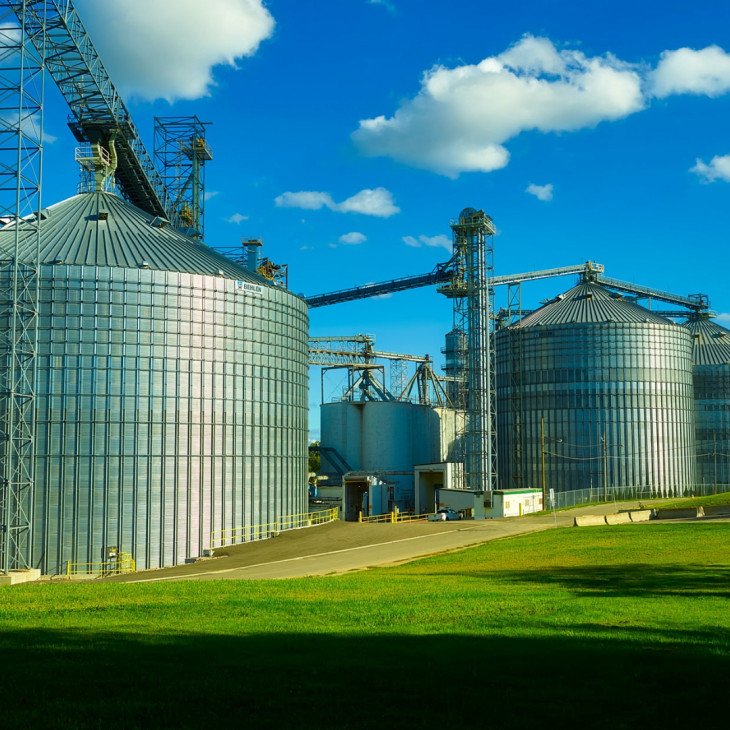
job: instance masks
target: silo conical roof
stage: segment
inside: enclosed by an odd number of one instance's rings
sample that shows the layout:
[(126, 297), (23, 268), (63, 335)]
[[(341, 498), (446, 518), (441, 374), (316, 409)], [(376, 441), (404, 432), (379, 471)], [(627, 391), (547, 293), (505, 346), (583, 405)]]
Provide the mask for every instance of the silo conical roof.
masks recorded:
[[(44, 210), (41, 226), (40, 264), (62, 263), (68, 265), (143, 268), (208, 275), (222, 275), (228, 278), (270, 286), (271, 282), (205, 245), (182, 234), (164, 221), (149, 214), (111, 193), (89, 192), (80, 194), (56, 204)], [(36, 241), (35, 230), (21, 221), (20, 246), (20, 259), (27, 262), (34, 261)], [(14, 245), (14, 223), (0, 229), (0, 251), (9, 251)]]
[(548, 325), (599, 323), (640, 323), (673, 324), (670, 320), (653, 313), (649, 310), (610, 292), (594, 282), (584, 281), (540, 308), (526, 316), (512, 327), (521, 328)]
[(700, 315), (692, 318), (683, 324), (693, 335), (693, 360), (696, 365), (730, 365), (730, 331), (706, 317)]

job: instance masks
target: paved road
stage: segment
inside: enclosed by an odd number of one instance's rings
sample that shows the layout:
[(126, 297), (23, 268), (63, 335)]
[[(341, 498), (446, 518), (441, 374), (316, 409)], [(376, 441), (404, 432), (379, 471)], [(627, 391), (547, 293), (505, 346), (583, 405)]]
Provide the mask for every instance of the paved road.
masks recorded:
[(219, 549), (214, 558), (176, 567), (112, 577), (105, 581), (138, 583), (174, 580), (205, 580), (278, 579), (342, 573), (371, 567), (396, 564), (431, 555), (460, 549), (492, 540), (558, 527), (572, 526), (575, 515), (612, 513), (620, 509), (638, 509), (638, 501), (581, 508), (552, 514), (501, 519), (439, 523), (363, 524), (340, 521), (301, 530), (285, 532), (273, 539)]

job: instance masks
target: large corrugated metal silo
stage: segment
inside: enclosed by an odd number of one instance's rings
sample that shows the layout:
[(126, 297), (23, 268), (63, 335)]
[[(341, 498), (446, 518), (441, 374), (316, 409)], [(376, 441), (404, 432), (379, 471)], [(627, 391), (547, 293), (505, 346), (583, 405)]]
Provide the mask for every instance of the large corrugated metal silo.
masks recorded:
[(699, 484), (730, 485), (730, 397), (730, 331), (700, 314), (690, 318), (685, 325), (693, 337), (694, 385), (696, 412), (697, 466)]
[(585, 281), (510, 327), (496, 333), (500, 486), (504, 487), (541, 487), (544, 457), (546, 487), (559, 491), (621, 487), (647, 487), (660, 493), (673, 493), (694, 483), (695, 455), (691, 339), (686, 329), (612, 293), (593, 282)]
[[(84, 193), (49, 208), (42, 226), (36, 408), (36, 470), (32, 562), (49, 574), (63, 571), (67, 562), (101, 561), (110, 546), (132, 553), (140, 568), (176, 564), (210, 546), (210, 530), (271, 522), (280, 516), (306, 510), (307, 378), (307, 306), (299, 298), (181, 234), (112, 194)], [(8, 249), (14, 236), (11, 226), (0, 231), (0, 248)], [(28, 239), (26, 258), (36, 249)]]

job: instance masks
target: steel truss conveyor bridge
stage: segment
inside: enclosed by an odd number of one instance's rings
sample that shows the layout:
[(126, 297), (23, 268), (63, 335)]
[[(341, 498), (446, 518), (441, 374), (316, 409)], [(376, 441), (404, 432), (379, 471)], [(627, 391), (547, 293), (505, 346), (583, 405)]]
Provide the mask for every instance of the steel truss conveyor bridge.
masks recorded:
[[(510, 288), (510, 306), (507, 311), (507, 325), (511, 324), (513, 317), (521, 315), (519, 287), (523, 282), (575, 274), (621, 293), (628, 293), (637, 299), (656, 300), (684, 309), (664, 312), (668, 316), (681, 316), (684, 311), (711, 315), (708, 297), (703, 294), (684, 296), (603, 276), (603, 265), (589, 261), (584, 264), (498, 276), (494, 276), (490, 262), (492, 226), (491, 219), (480, 211), (467, 208), (453, 224), (455, 255), (447, 262), (438, 265), (428, 273), (360, 286), (304, 298), (310, 309), (428, 286), (439, 285), (439, 291), (454, 300), (455, 322), (458, 314), (467, 338), (467, 364), (463, 376), (456, 379), (465, 385), (465, 392), (456, 406), (465, 409), (467, 421), (464, 432), (466, 487), (483, 490), (496, 489), (496, 428), (493, 338), (490, 330), (500, 318), (493, 310), (492, 292), (496, 286), (505, 285)], [(322, 342), (310, 346), (312, 363), (336, 360), (357, 362), (352, 351), (344, 352)], [(377, 356), (371, 345), (370, 355)], [(315, 352), (320, 348), (329, 352)]]
[[(457, 259), (453, 258), (448, 262), (437, 265), (431, 273), (400, 278), (304, 298), (310, 308), (315, 308), (335, 304), (439, 284), (452, 283), (458, 274)], [(589, 261), (580, 265), (555, 268), (509, 275), (495, 276), (490, 279), (491, 286), (510, 285), (528, 281), (570, 275), (588, 273), (598, 274), (604, 270), (603, 266)]]
[[(3, 0), (2, 5), (12, 10), (24, 31), (27, 42), (34, 46), (70, 109), (69, 126), (78, 141), (100, 147), (112, 157), (114, 168), (112, 172), (123, 198), (150, 214), (165, 219), (174, 227), (190, 235), (199, 235), (202, 228), (202, 204), (197, 199), (191, 202), (172, 184), (164, 150), (159, 150), (157, 156), (164, 168), (162, 172), (157, 169), (140, 136), (129, 111), (108, 73), (71, 0)], [(200, 179), (202, 164), (213, 157), (204, 139), (203, 125), (193, 116), (184, 126), (190, 130), (185, 140), (187, 152)], [(197, 178), (188, 187), (197, 187)], [(175, 139), (176, 150), (181, 142)], [(177, 118), (178, 127), (183, 118)], [(202, 200), (202, 188), (198, 196)]]
[(496, 454), (496, 426), (494, 361), (492, 329), (494, 287), (501, 285), (517, 285), (525, 281), (575, 274), (594, 275), (603, 272), (603, 266), (590, 262), (577, 265), (494, 277), (491, 262), (493, 227), (492, 220), (481, 211), (467, 208), (452, 224), (454, 235), (454, 256), (448, 262), (438, 265), (432, 272), (305, 298), (312, 308), (439, 284), (439, 291), (454, 301), (454, 325), (464, 332), (467, 348), (467, 361), (463, 370), (456, 379), (457, 391), (454, 405), (465, 413), (466, 419), (460, 434), (463, 452), (465, 487), (485, 491), (497, 489)]

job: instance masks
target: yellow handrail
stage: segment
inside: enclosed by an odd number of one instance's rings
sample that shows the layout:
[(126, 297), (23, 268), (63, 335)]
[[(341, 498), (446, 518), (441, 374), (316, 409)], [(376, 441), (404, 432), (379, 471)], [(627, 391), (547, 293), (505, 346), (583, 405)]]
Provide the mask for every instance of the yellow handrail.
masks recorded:
[(69, 578), (74, 575), (101, 575), (102, 577), (108, 575), (129, 573), (136, 571), (136, 564), (131, 553), (120, 552), (117, 559), (109, 561), (97, 562), (81, 562), (77, 563), (67, 562), (67, 569), (66, 574)]
[(308, 527), (328, 523), (339, 519), (339, 508), (332, 509), (315, 512), (310, 512), (280, 517), (274, 522), (264, 524), (217, 530), (210, 532), (211, 547), (218, 547), (228, 544), (235, 544), (269, 538), (274, 536), (283, 531)]
[(399, 523), (419, 521), (424, 521), (428, 520), (429, 514), (421, 514), (417, 515), (408, 513), (405, 513), (395, 510), (393, 512), (369, 516), (364, 516), (360, 513), (359, 522), (371, 524), (378, 523)]

